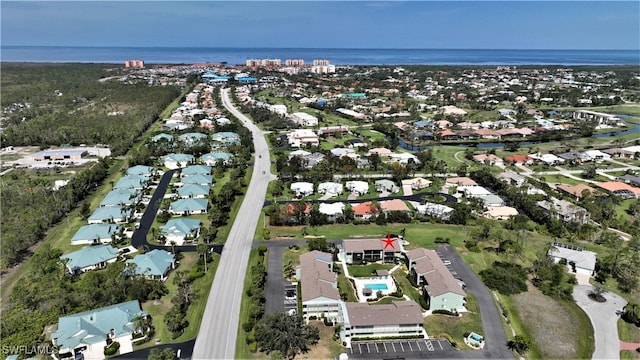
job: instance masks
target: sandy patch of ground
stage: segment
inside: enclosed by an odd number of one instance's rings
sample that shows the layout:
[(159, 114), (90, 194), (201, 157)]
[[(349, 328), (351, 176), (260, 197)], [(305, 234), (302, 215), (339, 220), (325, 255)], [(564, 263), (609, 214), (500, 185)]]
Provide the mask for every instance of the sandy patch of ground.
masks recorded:
[(528, 292), (522, 293), (512, 297), (513, 302), (517, 309), (518, 315), (523, 325), (527, 327), (540, 352), (541, 358), (552, 358), (557, 359), (561, 358), (570, 359), (577, 357), (575, 341), (572, 337), (577, 331), (576, 327), (579, 326), (570, 313), (566, 311), (564, 307), (550, 297), (544, 295), (537, 289), (531, 286)]
[(334, 347), (332, 343), (335, 343), (332, 338), (334, 332), (334, 328), (329, 326), (325, 326), (322, 321), (312, 321), (309, 323), (319, 328), (320, 335), (320, 339), (318, 343), (310, 349), (311, 350), (304, 354), (300, 354), (296, 356), (296, 359), (333, 359), (330, 349), (330, 347)]

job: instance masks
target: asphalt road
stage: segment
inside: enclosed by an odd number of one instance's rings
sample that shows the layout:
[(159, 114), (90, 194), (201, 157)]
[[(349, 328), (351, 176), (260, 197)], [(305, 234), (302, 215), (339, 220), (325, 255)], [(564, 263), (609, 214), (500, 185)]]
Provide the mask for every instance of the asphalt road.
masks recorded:
[[(170, 247), (157, 244), (150, 244), (147, 240), (147, 235), (153, 223), (157, 213), (157, 211), (169, 185), (175, 170), (169, 170), (164, 173), (150, 200), (149, 204), (145, 210), (141, 219), (139, 228), (134, 231), (131, 241), (131, 245), (136, 248), (144, 247), (149, 250), (158, 249), (168, 250)], [(187, 245), (185, 246), (176, 246), (177, 251), (184, 252), (193, 252), (197, 251), (195, 245)], [(210, 248), (215, 252), (221, 254), (224, 245), (210, 245)]]
[(479, 306), (483, 328), (485, 341), (485, 348), (481, 351), (472, 351), (478, 358), (499, 359), (514, 359), (512, 352), (507, 348), (507, 341), (497, 307), (489, 291), (486, 287), (467, 265), (455, 250), (450, 245), (442, 245), (437, 247), (436, 251), (442, 258), (451, 261), (450, 270), (457, 273), (455, 276), (463, 280), (466, 286), (465, 290), (475, 296)]
[(174, 344), (162, 344), (132, 352), (126, 354), (113, 357), (113, 359), (136, 359), (134, 360), (148, 359), (150, 353), (152, 349), (157, 348), (161, 350), (165, 348), (169, 348), (173, 349), (176, 354), (180, 352), (179, 359), (189, 359), (192, 354), (192, 350), (194, 346), (195, 340), (191, 340), (186, 342)]
[(279, 246), (268, 247), (269, 251), (266, 285), (266, 292), (265, 296), (266, 300), (265, 305), (265, 314), (269, 314), (283, 310), (285, 297), (284, 291), (285, 287), (285, 281), (283, 278), (283, 259), (284, 247)]
[(229, 96), (229, 89), (221, 89), (221, 98), (224, 106), (252, 132), (255, 150), (255, 160), (252, 177), (243, 201), (224, 247), (211, 289), (194, 348), (192, 359), (234, 359), (239, 322), (239, 315), (244, 281), (247, 270), (248, 259), (252, 244), (255, 230), (265, 198), (268, 182), (276, 178), (270, 171), (270, 163), (269, 150), (263, 132), (245, 116), (232, 106)]

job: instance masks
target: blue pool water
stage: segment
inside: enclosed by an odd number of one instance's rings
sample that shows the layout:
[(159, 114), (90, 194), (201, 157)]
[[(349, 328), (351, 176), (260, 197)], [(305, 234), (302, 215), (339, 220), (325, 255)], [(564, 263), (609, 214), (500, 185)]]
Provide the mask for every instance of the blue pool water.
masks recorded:
[(387, 290), (388, 288), (386, 284), (365, 284), (364, 287), (373, 290)]

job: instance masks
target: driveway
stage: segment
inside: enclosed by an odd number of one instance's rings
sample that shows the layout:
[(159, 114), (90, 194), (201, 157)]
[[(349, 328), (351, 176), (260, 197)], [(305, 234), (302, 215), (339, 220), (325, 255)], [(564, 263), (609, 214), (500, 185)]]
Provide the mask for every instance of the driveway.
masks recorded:
[[(502, 326), (502, 322), (495, 303), (488, 289), (468, 266), (454, 249), (449, 245), (440, 245), (435, 249), (442, 259), (451, 261), (451, 264), (447, 266), (455, 277), (464, 281), (466, 286), (465, 290), (475, 296), (479, 306), (485, 341), (485, 346), (482, 352), (482, 357), (494, 359), (513, 359), (512, 353), (507, 347), (507, 340)], [(475, 350), (473, 354), (479, 354)]]
[(590, 319), (594, 330), (595, 350), (592, 359), (619, 359), (619, 352), (620, 346), (617, 326), (618, 316), (615, 311), (621, 310), (628, 302), (616, 294), (608, 292), (603, 295), (608, 300), (603, 303), (599, 303), (590, 299), (588, 295), (593, 290), (593, 286), (589, 285), (578, 285), (574, 287), (573, 296), (578, 306), (583, 309)]
[(283, 278), (283, 253), (285, 248), (281, 246), (274, 246), (269, 247), (268, 258), (267, 276), (265, 290), (265, 296), (266, 300), (265, 305), (265, 314), (270, 314), (284, 309), (285, 291), (285, 281)]

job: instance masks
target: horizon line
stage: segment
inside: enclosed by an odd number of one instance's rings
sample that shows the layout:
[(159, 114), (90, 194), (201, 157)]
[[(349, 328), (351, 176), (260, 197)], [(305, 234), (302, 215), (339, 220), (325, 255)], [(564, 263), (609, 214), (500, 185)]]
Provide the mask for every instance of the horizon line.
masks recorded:
[(312, 50), (316, 49), (337, 50), (464, 50), (466, 51), (471, 50), (500, 51), (508, 50), (509, 51), (603, 51), (640, 51), (640, 48), (628, 48), (624, 49), (618, 48), (611, 48), (607, 49), (599, 48), (566, 48), (562, 49), (554, 48), (549, 48), (545, 49), (539, 48), (425, 48), (412, 48), (358, 47), (276, 47), (254, 46), (159, 46), (111, 45), (104, 46), (86, 45), (34, 45), (0, 44), (0, 48), (19, 47), (46, 48), (119, 48), (142, 49), (290, 49), (295, 49)]

